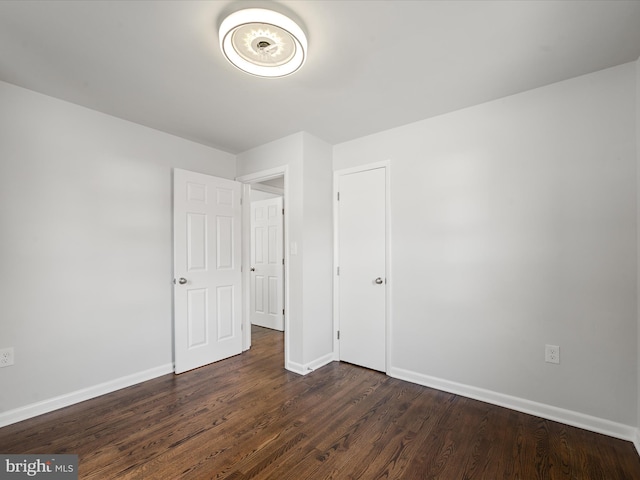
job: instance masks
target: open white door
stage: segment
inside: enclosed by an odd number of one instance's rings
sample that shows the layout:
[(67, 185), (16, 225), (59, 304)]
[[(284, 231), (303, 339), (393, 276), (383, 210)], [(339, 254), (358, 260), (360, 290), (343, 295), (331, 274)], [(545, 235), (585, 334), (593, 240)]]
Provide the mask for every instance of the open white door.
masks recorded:
[(387, 305), (386, 282), (386, 187), (386, 168), (382, 167), (347, 173), (338, 173), (336, 178), (339, 197), (337, 208), (337, 259), (339, 271), (337, 278), (337, 311), (339, 330), (339, 359), (344, 361), (380, 371), (386, 372), (386, 311)]
[(174, 338), (175, 372), (180, 373), (241, 353), (242, 349), (241, 256), (241, 184), (238, 182), (183, 170), (175, 169), (174, 174)]
[(284, 270), (282, 197), (251, 202), (251, 304), (250, 319), (252, 324), (282, 331), (284, 330), (283, 298), (283, 274)]

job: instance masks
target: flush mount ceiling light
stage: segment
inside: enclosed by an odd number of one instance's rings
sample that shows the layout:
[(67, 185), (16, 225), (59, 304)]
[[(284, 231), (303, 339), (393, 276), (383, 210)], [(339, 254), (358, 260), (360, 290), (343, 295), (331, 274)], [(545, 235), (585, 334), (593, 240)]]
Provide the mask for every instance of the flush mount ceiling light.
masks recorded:
[(264, 9), (253, 8), (238, 11), (228, 16), (220, 25), (219, 34), (220, 47), (228, 60), (235, 66), (248, 73), (263, 77), (282, 77), (293, 73), (301, 67), (306, 59), (307, 41), (303, 30), (291, 19), (279, 13)]

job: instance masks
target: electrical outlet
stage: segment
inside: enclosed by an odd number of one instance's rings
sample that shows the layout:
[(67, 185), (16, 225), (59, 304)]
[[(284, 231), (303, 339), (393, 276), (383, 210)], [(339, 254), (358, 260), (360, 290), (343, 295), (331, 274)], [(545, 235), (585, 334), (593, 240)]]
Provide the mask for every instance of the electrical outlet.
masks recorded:
[(0, 368), (10, 366), (14, 364), (14, 352), (13, 348), (3, 348), (5, 349), (0, 349)]
[(555, 345), (550, 345), (546, 344), (545, 347), (545, 362), (557, 364), (561, 363), (560, 362), (560, 347)]

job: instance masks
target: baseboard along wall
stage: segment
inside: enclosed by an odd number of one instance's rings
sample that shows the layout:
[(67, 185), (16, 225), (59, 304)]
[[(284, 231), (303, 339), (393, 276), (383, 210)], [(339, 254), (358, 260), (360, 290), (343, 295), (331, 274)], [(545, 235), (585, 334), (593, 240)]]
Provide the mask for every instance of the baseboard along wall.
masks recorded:
[[(627, 425), (532, 401), (425, 375), (399, 368), (391, 368), (387, 375), (395, 378), (417, 384), (511, 409), (620, 439), (632, 441), (640, 456), (640, 429)], [(165, 365), (103, 383), (5, 412), (0, 413), (0, 428), (15, 423), (134, 385), (173, 372), (173, 364)], [(305, 364), (299, 364), (295, 362), (288, 362), (285, 369), (303, 376), (336, 360), (332, 353)]]
[(172, 372), (174, 371), (173, 364), (167, 364), (113, 380), (45, 400), (4, 412), (0, 413), (0, 427), (2, 427), (69, 406), (137, 384)]
[(306, 375), (317, 369), (322, 367), (336, 360), (334, 354), (330, 353), (312, 361), (304, 364), (293, 362), (290, 361), (286, 363), (285, 368), (290, 371), (302, 375)]
[(450, 393), (470, 398), (561, 423), (617, 438), (633, 442), (640, 456), (640, 431), (635, 427), (592, 416), (504, 394), (417, 373), (412, 371), (392, 367), (388, 374), (392, 377)]

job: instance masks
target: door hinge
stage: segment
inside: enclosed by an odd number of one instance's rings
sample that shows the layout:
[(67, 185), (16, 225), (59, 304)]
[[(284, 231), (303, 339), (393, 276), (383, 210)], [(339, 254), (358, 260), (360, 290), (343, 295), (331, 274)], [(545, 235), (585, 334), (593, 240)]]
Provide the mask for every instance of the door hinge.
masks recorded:
[(282, 262), (282, 264), (285, 265), (285, 261), (283, 257)]
[(283, 309), (282, 312), (283, 315), (285, 315), (285, 309)]
[(284, 215), (285, 211), (284, 207), (282, 210), (282, 215)]
[(338, 265), (337, 270), (337, 274), (339, 277), (340, 273), (340, 268)]
[(340, 332), (338, 329), (337, 334), (337, 340), (340, 340)]
[(337, 192), (337, 201), (340, 201), (340, 192)]

